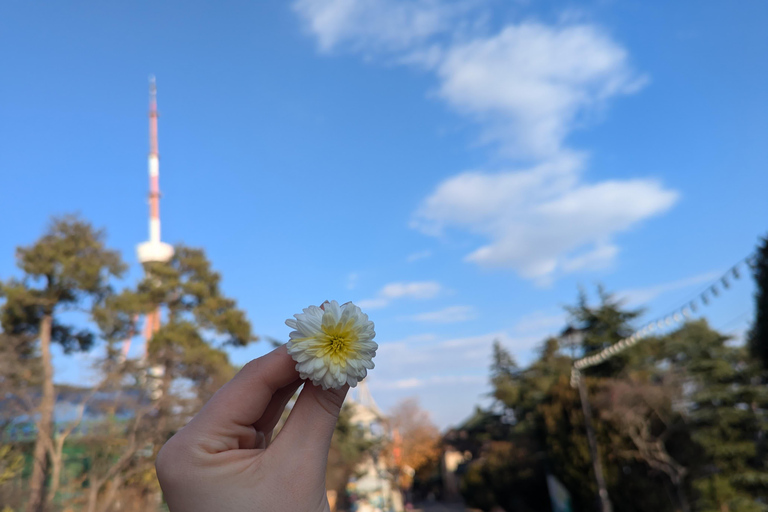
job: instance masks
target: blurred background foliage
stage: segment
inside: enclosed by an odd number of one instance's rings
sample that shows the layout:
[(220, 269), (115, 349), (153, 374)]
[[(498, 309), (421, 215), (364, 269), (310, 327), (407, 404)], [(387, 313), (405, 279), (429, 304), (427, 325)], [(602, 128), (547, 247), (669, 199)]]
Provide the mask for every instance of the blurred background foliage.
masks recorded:
[[(228, 361), (227, 347), (241, 347), (257, 340), (244, 312), (220, 290), (221, 277), (201, 249), (178, 246), (171, 262), (148, 266), (145, 278), (132, 287), (119, 280), (125, 267), (121, 255), (107, 247), (105, 234), (77, 216), (57, 217), (36, 243), (17, 249), (18, 272), (0, 284), (0, 511), (98, 512), (163, 510), (162, 496), (155, 477), (153, 459), (159, 449), (237, 369)], [(768, 510), (768, 243), (762, 241), (753, 268), (757, 285), (755, 320), (746, 344), (736, 343), (701, 319), (689, 321), (674, 331), (651, 338), (584, 373), (600, 455), (611, 500), (621, 512), (754, 512)], [(570, 325), (562, 337), (543, 340), (537, 359), (522, 368), (500, 342), (494, 344), (489, 374), (489, 405), (479, 408), (461, 425), (441, 434), (415, 400), (405, 400), (387, 414), (374, 410), (377, 428), (360, 421), (360, 404), (353, 402), (342, 410), (328, 457), (327, 486), (336, 510), (352, 510), (356, 506), (347, 491), (349, 482), (361, 476), (366, 461), (383, 468), (405, 505), (429, 500), (462, 501), (475, 510), (550, 511), (546, 475), (553, 475), (571, 492), (574, 511), (598, 510), (597, 491), (579, 394), (568, 381), (574, 359), (612, 345), (632, 334), (641, 310), (629, 309), (600, 287), (594, 304), (583, 289), (568, 310)], [(60, 343), (67, 353), (87, 353), (98, 380), (81, 386), (56, 385), (50, 345)], [(144, 360), (126, 359), (122, 344), (137, 334), (137, 318), (159, 307), (166, 313), (163, 325), (150, 341)]]

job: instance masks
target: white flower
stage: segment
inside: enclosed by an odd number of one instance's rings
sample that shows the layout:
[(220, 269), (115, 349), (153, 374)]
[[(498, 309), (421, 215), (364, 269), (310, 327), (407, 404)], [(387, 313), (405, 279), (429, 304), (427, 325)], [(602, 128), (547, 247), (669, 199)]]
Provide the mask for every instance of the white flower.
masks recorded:
[(325, 302), (321, 307), (311, 306), (294, 315), (295, 319), (289, 319), (284, 323), (295, 330), (290, 333), (290, 340), (287, 345), (288, 352), (297, 363), (296, 368), (302, 379), (307, 379), (326, 390), (330, 388), (340, 388), (346, 383), (353, 387), (367, 375), (367, 370), (374, 368), (373, 358), (378, 346), (373, 340), (375, 335), (374, 325), (359, 307), (350, 302), (340, 305), (335, 301)]

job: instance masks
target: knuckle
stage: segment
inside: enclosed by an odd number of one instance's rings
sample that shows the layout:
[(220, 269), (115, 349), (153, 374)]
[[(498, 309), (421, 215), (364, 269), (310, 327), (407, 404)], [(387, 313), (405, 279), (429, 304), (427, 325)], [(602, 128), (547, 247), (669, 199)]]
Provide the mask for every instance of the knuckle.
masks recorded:
[(171, 484), (176, 480), (179, 475), (179, 468), (184, 465), (178, 462), (183, 459), (184, 455), (181, 450), (177, 436), (174, 436), (166, 442), (160, 450), (155, 461), (155, 466), (157, 477), (161, 484)]
[(169, 443), (166, 443), (160, 450), (155, 461), (155, 467), (158, 479), (161, 483), (166, 480), (171, 475), (173, 466), (170, 461), (173, 459), (172, 448), (169, 447)]
[(261, 372), (261, 368), (262, 364), (259, 358), (252, 360), (245, 364), (241, 370), (241, 373), (251, 375), (257, 375)]

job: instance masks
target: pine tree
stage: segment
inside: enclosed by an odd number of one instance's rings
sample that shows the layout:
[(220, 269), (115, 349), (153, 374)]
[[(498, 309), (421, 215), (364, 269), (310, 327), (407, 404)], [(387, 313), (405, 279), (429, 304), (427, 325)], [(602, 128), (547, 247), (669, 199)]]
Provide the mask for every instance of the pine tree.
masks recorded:
[(519, 368), (512, 355), (498, 342), (494, 343), (491, 370), (492, 395), (496, 402), (495, 408), (501, 407), (505, 411), (501, 416), (490, 411), (479, 411), (473, 419), (466, 423), (463, 429), (474, 442), (470, 449), (477, 457), (469, 466), (462, 482), (462, 494), (469, 505), (487, 509), (498, 505), (507, 510), (544, 510), (548, 505), (545, 468), (546, 450), (541, 405), (553, 385), (560, 379), (566, 379), (570, 368), (571, 359), (559, 353), (559, 345), (556, 339), (550, 338), (544, 341), (537, 360), (527, 368)]
[(748, 336), (748, 342), (750, 353), (762, 363), (764, 369), (768, 369), (768, 236), (758, 248), (757, 253), (755, 257), (753, 271), (757, 289), (755, 296), (755, 315), (754, 324)]
[(95, 336), (90, 330), (63, 323), (61, 315), (68, 311), (92, 308), (111, 294), (110, 279), (121, 275), (126, 268), (118, 253), (105, 247), (103, 231), (94, 229), (89, 223), (73, 215), (53, 220), (46, 234), (32, 245), (17, 249), (17, 263), (23, 274), (20, 280), (12, 279), (2, 284), (2, 291), (5, 301), (0, 310), (0, 323), (5, 334), (22, 343), (21, 351), (33, 349), (39, 353), (41, 396), (36, 411), (38, 415), (32, 474), (29, 484), (28, 512), (41, 512), (45, 505), (45, 480), (47, 468), (47, 451), (52, 443), (52, 425), (55, 400), (54, 377), (51, 356), (51, 343), (59, 343), (67, 353), (78, 350), (87, 350), (92, 346)]
[[(591, 354), (609, 347), (625, 338), (630, 336), (634, 331), (631, 323), (642, 314), (642, 309), (628, 310), (623, 308), (621, 302), (605, 291), (602, 287), (598, 287), (598, 294), (601, 302), (598, 307), (590, 306), (585, 292), (581, 291), (576, 307), (566, 307), (582, 337), (582, 345), (584, 354)], [(626, 366), (629, 361), (627, 354), (619, 354), (600, 365), (589, 369), (589, 376), (611, 377), (618, 375)]]
[(491, 395), (505, 411), (512, 411), (514, 407), (518, 402), (520, 393), (518, 384), (516, 378), (520, 370), (514, 358), (498, 340), (495, 340), (493, 344), (492, 364), (490, 370), (490, 378), (492, 389)]
[[(156, 439), (156, 423), (150, 414), (156, 409), (149, 396), (146, 377), (146, 369), (140, 361), (126, 358), (122, 351), (124, 340), (132, 338), (135, 332), (137, 314), (144, 309), (135, 290), (126, 290), (122, 294), (110, 296), (94, 310), (93, 315), (104, 341), (104, 354), (93, 361), (93, 369), (99, 373), (99, 382), (92, 388), (88, 408), (102, 417), (100, 421), (89, 424), (86, 433), (82, 433), (73, 442), (88, 462), (82, 469), (81, 478), (87, 482), (87, 489), (78, 489), (78, 504), (85, 498), (84, 512), (107, 512), (116, 500), (127, 499), (137, 509), (148, 510), (159, 490), (154, 473), (154, 458), (151, 450), (146, 450)], [(130, 485), (130, 497), (126, 497), (126, 487)]]
[(768, 392), (760, 383), (758, 366), (750, 361), (745, 347), (728, 345), (729, 338), (711, 329), (704, 320), (687, 324), (668, 338), (668, 348), (673, 357), (674, 365), (691, 378), (688, 384), (691, 437), (701, 447), (703, 458), (692, 473), (695, 488), (698, 492), (697, 509), (703, 512), (747, 512), (768, 510), (768, 469), (761, 449), (763, 433), (766, 429), (765, 412), (768, 402)]
[[(236, 370), (229, 362), (225, 347), (242, 347), (257, 339), (252, 333), (250, 324), (243, 311), (237, 308), (235, 301), (226, 297), (220, 289), (221, 276), (213, 270), (203, 250), (180, 245), (176, 247), (174, 257), (168, 263), (152, 263), (145, 266), (145, 276), (135, 291), (125, 291), (112, 301), (112, 310), (119, 311), (124, 319), (137, 312), (148, 312), (160, 308), (165, 317), (161, 327), (148, 343), (148, 361), (150, 385), (154, 380), (156, 388), (153, 392), (158, 401), (157, 406), (158, 446), (186, 421), (187, 416), (203, 403), (222, 385), (233, 376)], [(184, 381), (195, 400), (173, 395), (172, 385)]]

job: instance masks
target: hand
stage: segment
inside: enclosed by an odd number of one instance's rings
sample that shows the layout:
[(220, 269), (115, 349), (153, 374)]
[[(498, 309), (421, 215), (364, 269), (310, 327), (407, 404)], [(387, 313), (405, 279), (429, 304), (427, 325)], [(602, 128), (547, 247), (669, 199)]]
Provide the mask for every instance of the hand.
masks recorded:
[(295, 363), (283, 346), (249, 363), (228, 383), (219, 390), (193, 419), (164, 445), (157, 457), (156, 466), (158, 478), (171, 512), (329, 512), (325, 486), (326, 463), (332, 435), (348, 386), (341, 389), (324, 391), (310, 383), (306, 383), (284, 426), (271, 443), (272, 432), (289, 400), (301, 383), (295, 370)]

